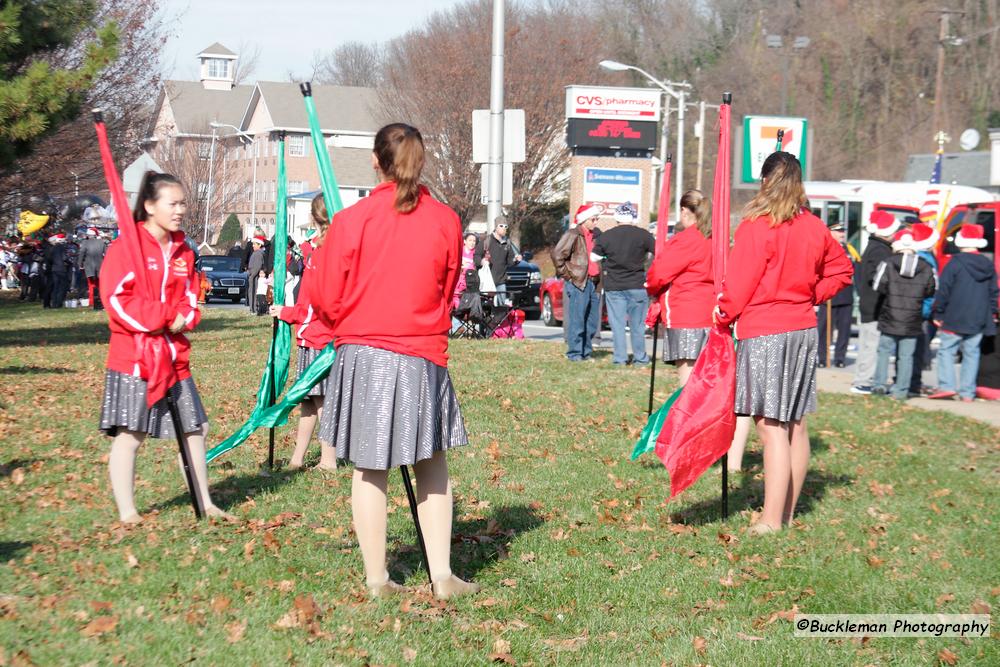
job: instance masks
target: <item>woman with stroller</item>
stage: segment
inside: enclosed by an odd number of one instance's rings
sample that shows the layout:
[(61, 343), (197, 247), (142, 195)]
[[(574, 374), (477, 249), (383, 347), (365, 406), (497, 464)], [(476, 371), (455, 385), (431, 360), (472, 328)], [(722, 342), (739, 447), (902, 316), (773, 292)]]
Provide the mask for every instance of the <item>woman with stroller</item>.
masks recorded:
[(462, 415), (447, 368), (451, 302), (461, 269), (462, 244), (460, 222), (454, 211), (432, 198), (419, 179), (424, 162), (424, 142), (418, 129), (396, 122), (380, 129), (374, 140), (373, 165), (381, 181), (369, 196), (334, 216), (327, 241), (316, 253), (320, 288), (314, 306), (333, 331), (338, 353), (322, 415), (320, 438), (335, 445), (338, 457), (353, 462), (352, 511), (369, 593), (375, 597), (402, 592), (403, 587), (390, 580), (386, 565), (386, 492), (389, 469), (412, 464), (416, 475), (418, 507), (434, 594), (441, 600), (478, 591), (478, 587), (451, 574), (450, 555), (453, 505), (445, 451), (468, 444)]

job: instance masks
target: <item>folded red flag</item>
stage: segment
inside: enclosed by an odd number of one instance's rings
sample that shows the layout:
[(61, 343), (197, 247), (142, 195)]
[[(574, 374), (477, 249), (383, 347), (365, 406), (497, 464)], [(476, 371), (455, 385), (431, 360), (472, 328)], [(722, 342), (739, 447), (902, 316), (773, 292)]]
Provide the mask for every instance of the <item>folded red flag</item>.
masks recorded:
[(708, 339), (679, 398), (672, 407), (657, 440), (655, 452), (669, 471), (672, 498), (695, 482), (702, 473), (728, 451), (735, 428), (735, 416), (733, 409), (735, 394), (735, 377), (732, 371), (735, 365), (735, 350), (730, 332), (724, 327), (713, 327), (709, 332)]

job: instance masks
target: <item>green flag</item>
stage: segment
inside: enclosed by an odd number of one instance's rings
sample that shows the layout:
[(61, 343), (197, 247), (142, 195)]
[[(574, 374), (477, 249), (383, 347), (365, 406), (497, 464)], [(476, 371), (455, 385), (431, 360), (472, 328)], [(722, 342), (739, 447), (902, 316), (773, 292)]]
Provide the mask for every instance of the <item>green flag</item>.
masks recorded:
[(634, 460), (643, 454), (649, 452), (654, 451), (657, 438), (669, 411), (682, 392), (683, 388), (682, 386), (675, 391), (659, 409), (650, 416), (632, 452), (630, 460)]
[[(271, 406), (273, 400), (282, 393), (287, 380), (291, 349), (291, 326), (276, 320), (276, 327), (259, 387), (255, 407), (247, 421), (230, 437), (206, 453), (206, 460), (210, 461), (243, 443), (256, 429), (266, 425), (262, 420), (263, 413)], [(287, 189), (284, 133), (280, 133), (279, 140), (276, 213), (275, 218), (276, 226), (272, 244), (273, 270), (271, 275), (274, 305), (284, 305), (287, 244)]]
[(339, 191), (339, 188), (319, 122), (314, 101), (312, 95), (311, 84), (307, 82), (299, 85), (304, 98), (312, 142), (321, 181), (321, 187), (327, 212), (330, 216), (344, 208)]

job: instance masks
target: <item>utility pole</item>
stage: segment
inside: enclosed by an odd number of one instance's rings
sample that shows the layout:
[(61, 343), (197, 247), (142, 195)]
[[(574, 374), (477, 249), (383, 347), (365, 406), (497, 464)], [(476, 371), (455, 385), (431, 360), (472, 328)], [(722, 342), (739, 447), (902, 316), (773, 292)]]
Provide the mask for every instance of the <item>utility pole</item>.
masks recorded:
[(490, 113), (490, 137), (487, 194), (487, 228), (489, 234), (493, 232), (496, 218), (502, 214), (504, 126), (504, 59), (505, 15), (504, 0), (493, 0), (493, 22), (491, 68)]
[(936, 134), (943, 131), (943, 114), (945, 51), (946, 44), (949, 40), (949, 26), (951, 14), (962, 15), (965, 11), (944, 9), (932, 10), (939, 15), (939, 28), (934, 100), (932, 131)]

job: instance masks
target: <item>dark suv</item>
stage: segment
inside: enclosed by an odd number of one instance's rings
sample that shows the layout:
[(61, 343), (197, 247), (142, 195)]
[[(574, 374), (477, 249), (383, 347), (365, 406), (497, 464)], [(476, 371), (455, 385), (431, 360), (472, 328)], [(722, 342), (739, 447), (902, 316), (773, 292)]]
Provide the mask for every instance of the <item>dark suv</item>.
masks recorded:
[(195, 262), (197, 270), (205, 274), (210, 286), (205, 296), (205, 303), (209, 302), (211, 298), (228, 298), (234, 303), (238, 303), (247, 297), (248, 286), (248, 277), (246, 273), (240, 271), (240, 261), (238, 257), (203, 255)]
[(541, 310), (540, 297), (540, 288), (542, 279), (539, 267), (535, 264), (528, 261), (532, 258), (532, 254), (529, 250), (522, 253), (514, 246), (514, 252), (522, 255), (522, 261), (508, 269), (506, 276), (506, 286), (508, 294), (515, 308), (523, 310), (527, 319), (536, 319), (540, 317)]

